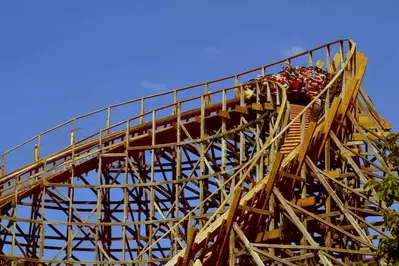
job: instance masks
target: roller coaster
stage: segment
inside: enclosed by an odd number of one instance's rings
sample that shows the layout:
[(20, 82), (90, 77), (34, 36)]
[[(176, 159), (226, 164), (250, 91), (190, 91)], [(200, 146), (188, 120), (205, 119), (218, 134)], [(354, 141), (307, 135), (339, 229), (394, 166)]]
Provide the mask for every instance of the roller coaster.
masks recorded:
[[(382, 148), (392, 127), (377, 111), (362, 85), (367, 63), (365, 55), (358, 51), (354, 40), (347, 39), (336, 41), (273, 63), (230, 76), (109, 106), (72, 119), (37, 135), (0, 155), (0, 265), (260, 265), (350, 265), (355, 262), (374, 261), (379, 239), (392, 237), (385, 230), (382, 211), (386, 206), (377, 201), (376, 192), (363, 186), (370, 179), (380, 179), (395, 170), (386, 159)], [(264, 78), (279, 72), (283, 62), (321, 70), (330, 77), (312, 97), (303, 100), (293, 97), (289, 87), (278, 81)], [(252, 81), (248, 95), (248, 80)]]

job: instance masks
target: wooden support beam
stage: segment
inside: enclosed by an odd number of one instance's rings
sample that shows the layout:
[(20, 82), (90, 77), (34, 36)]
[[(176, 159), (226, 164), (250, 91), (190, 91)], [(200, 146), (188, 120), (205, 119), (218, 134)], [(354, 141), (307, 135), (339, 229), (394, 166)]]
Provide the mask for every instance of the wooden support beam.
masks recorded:
[(233, 227), (238, 236), (246, 248), (250, 253), (254, 261), (257, 266), (265, 266), (258, 254), (256, 253), (248, 240), (245, 235), (240, 228), (237, 223), (234, 223)]
[(320, 140), (319, 144), (320, 144), (316, 159), (319, 159), (324, 150), (324, 147), (329, 136), (329, 133), (331, 129), (333, 122), (338, 110), (339, 106), (341, 102), (340, 98), (336, 97), (335, 97), (333, 101), (325, 119), (323, 123), (322, 136), (321, 142)]
[(337, 195), (335, 193), (331, 186), (328, 183), (324, 176), (319, 174), (317, 166), (315, 165), (309, 157), (307, 157), (306, 160), (307, 163), (310, 168), (325, 188), (328, 194), (330, 195), (349, 222), (350, 222), (356, 231), (363, 240), (372, 244), (372, 243), (367, 237), (360, 227), (358, 223), (348, 211)]
[[(276, 181), (283, 159), (283, 155), (281, 152), (277, 152), (275, 156), (275, 159), (273, 163), (272, 168), (269, 174), (267, 182), (262, 192), (260, 192), (264, 195), (261, 197), (263, 204), (261, 205), (261, 209), (265, 209), (268, 205), (269, 200), (272, 193), (272, 190)], [(261, 222), (262, 216), (259, 216), (258, 220), (257, 225)]]
[(188, 232), (187, 243), (186, 247), (183, 261), (182, 266), (188, 266), (190, 265), (192, 250), (193, 250), (193, 246), (196, 234), (196, 230), (194, 226), (192, 224), (192, 220), (190, 215), (188, 222), (187, 229)]
[(203, 265), (199, 259), (197, 259), (194, 264), (193, 266), (203, 266)]
[(240, 208), (241, 210), (255, 213), (260, 214), (264, 216), (271, 216), (275, 213), (272, 212), (257, 208), (247, 206), (241, 205), (243, 206), (239, 206), (239, 210)]
[(336, 73), (338, 69), (339, 64), (341, 60), (339, 52), (338, 54), (337, 52), (334, 56), (332, 64), (331, 64), (329, 69), (328, 70), (329, 73)]
[(316, 68), (317, 67), (321, 69), (323, 68), (324, 64), (324, 62), (320, 60), (318, 60), (316, 64)]
[[(313, 246), (318, 246), (318, 245), (307, 230), (293, 210), (289, 204), (278, 190), (277, 188), (274, 188), (273, 191), (274, 194), (280, 202), (284, 207), (293, 221), (294, 223), (301, 232), (305, 238), (308, 242), (310, 244)], [(321, 250), (320, 252), (319, 250), (318, 254), (324, 265), (332, 266), (332, 265)]]
[(274, 229), (274, 230), (263, 232), (258, 233), (255, 239), (256, 244), (257, 243), (267, 241), (267, 240), (280, 238), (283, 236), (282, 231), (281, 229)]
[(345, 95), (344, 96), (337, 115), (341, 124), (345, 117), (350, 105), (352, 102), (352, 97), (357, 86), (360, 86), (360, 81), (357, 79), (353, 78), (349, 80), (349, 82), (345, 91)]
[(252, 103), (252, 109), (259, 111), (264, 111), (264, 106), (262, 104), (258, 103)]
[(226, 255), (225, 249), (227, 248), (229, 241), (230, 233), (238, 210), (238, 206), (241, 199), (242, 192), (242, 188), (239, 186), (235, 188), (234, 195), (228, 214), (226, 222), (226, 230), (224, 231), (224, 235), (221, 235), (223, 238), (219, 251), (218, 261), (216, 265), (223, 265), (224, 263), (223, 261), (227, 254)]
[(276, 109), (274, 105), (271, 103), (264, 103), (264, 110), (275, 110)]
[(376, 250), (376, 249), (371, 243), (370, 245), (368, 241), (365, 241), (362, 239), (346, 231), (341, 229), (340, 227), (333, 224), (313, 213), (306, 210), (282, 198), (283, 199), (285, 200), (286, 204), (290, 206), (287, 207), (292, 207), (291, 209), (294, 214), (296, 214), (295, 213), (292, 208), (293, 208), (310, 217), (318, 221), (323, 224), (324, 224), (337, 231), (345, 235), (354, 240), (358, 241), (363, 244), (374, 250)]
[(296, 266), (296, 264), (291, 263), (287, 260), (289, 259), (282, 259), (278, 257), (273, 255), (268, 252), (253, 247), (254, 251), (255, 251), (260, 254), (268, 258), (273, 260), (274, 261), (279, 262), (285, 265), (292, 266)]
[[(365, 129), (372, 130), (378, 129), (377, 125), (375, 123), (373, 118), (366, 114), (358, 114), (357, 117), (357, 121), (358, 121), (360, 126), (364, 127)], [(382, 125), (384, 130), (388, 130), (392, 129), (392, 123), (384, 121), (381, 121), (381, 125)]]
[(245, 114), (249, 114), (248, 107), (240, 106), (241, 105), (236, 105), (235, 107), (235, 111), (239, 113)]
[(316, 128), (316, 123), (313, 121), (311, 121), (306, 132), (303, 142), (300, 147), (300, 150), (299, 150), (297, 162), (295, 175), (299, 175), (306, 155), (312, 139), (312, 137)]
[(220, 111), (219, 111), (218, 115), (224, 118), (228, 119), (232, 118), (230, 116), (230, 113), (227, 111), (222, 110)]

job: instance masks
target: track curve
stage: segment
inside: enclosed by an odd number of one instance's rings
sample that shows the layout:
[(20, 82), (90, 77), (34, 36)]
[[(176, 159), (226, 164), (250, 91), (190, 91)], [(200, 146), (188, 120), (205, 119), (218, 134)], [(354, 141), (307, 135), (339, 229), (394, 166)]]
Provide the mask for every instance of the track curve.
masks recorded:
[[(4, 261), (17, 260), (33, 264), (117, 264), (188, 265), (194, 262), (200, 265), (250, 264), (254, 262), (260, 265), (271, 262), (291, 265), (291, 261), (312, 264), (317, 260), (329, 266), (334, 261), (360, 260), (375, 249), (359, 219), (368, 216), (358, 210), (358, 192), (351, 196), (354, 200), (349, 200), (340, 192), (332, 197), (329, 174), (342, 166), (329, 150), (331, 145), (344, 149), (354, 136), (362, 137), (364, 121), (358, 118), (366, 113), (378, 134), (385, 134), (387, 123), (380, 118), (360, 85), (365, 70), (366, 58), (356, 51), (356, 44), (351, 40), (340, 40), (283, 60), (231, 76), (114, 105), (75, 118), (42, 133), (2, 154), (0, 184), (1, 257)], [(285, 89), (280, 83), (274, 95), (267, 86), (266, 96), (261, 97), (259, 83), (254, 97), (246, 99), (240, 81), (258, 74), (265, 76), (287, 60), (293, 63), (325, 64), (326, 71), (335, 74), (330, 83), (307, 105), (295, 104), (288, 101)], [(331, 231), (356, 242), (357, 248), (364, 247), (370, 250), (341, 258), (342, 249), (329, 250), (336, 239), (331, 238)], [(71, 129), (69, 134), (61, 136), (71, 142), (46, 155), (41, 145), (46, 136), (58, 129)], [(79, 138), (77, 129), (84, 120), (105, 113), (106, 119), (97, 132), (88, 132)], [(15, 166), (8, 158), (31, 143), (34, 160), (22, 166)], [(340, 203), (344, 201), (353, 207), (350, 214), (344, 213), (349, 229), (335, 228), (330, 213), (344, 210)], [(111, 124), (117, 108), (124, 106), (131, 108), (135, 103), (142, 114)], [(317, 121), (309, 121), (310, 110), (319, 97), (325, 103), (324, 112)], [(308, 253), (298, 252), (291, 246), (291, 253), (280, 250), (276, 242), (281, 246), (293, 241), (307, 247)], [(363, 173), (354, 166), (340, 170), (339, 175), (358, 175), (351, 179), (364, 181)], [(170, 97), (172, 103), (146, 111), (144, 107), (165, 100), (161, 97)], [(323, 235), (325, 249), (314, 248), (321, 241), (314, 234)], [(373, 146), (374, 139), (365, 138), (360, 145)], [(333, 86), (339, 87), (340, 95), (334, 98), (331, 94)], [(283, 238), (285, 230), (292, 230), (287, 239)], [(354, 128), (347, 122), (360, 123), (358, 128)], [(355, 107), (360, 98), (364, 108)], [(317, 176), (310, 182), (306, 175)], [(326, 216), (318, 216), (323, 207)], [(324, 233), (321, 224), (330, 228)], [(319, 227), (314, 228), (314, 221), (318, 221)], [(378, 204), (369, 210), (378, 210)]]

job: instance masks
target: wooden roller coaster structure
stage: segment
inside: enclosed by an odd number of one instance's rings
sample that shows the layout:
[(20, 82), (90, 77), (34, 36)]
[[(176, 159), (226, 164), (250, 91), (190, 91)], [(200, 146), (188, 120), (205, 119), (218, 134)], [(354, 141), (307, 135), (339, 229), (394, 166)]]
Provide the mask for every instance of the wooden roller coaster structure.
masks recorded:
[[(349, 265), (354, 262), (373, 260), (379, 239), (391, 237), (385, 230), (381, 212), (385, 207), (375, 198), (375, 191), (365, 189), (364, 184), (370, 179), (380, 179), (394, 171), (381, 150), (392, 126), (380, 116), (362, 86), (367, 60), (352, 40), (340, 40), (283, 60), (231, 76), (110, 106), (70, 120), (38, 135), (0, 155), (0, 260), (3, 265), (282, 265)], [(284, 87), (277, 83), (278, 88), (273, 94), (267, 84), (265, 93), (260, 94), (260, 84), (256, 84), (256, 94), (245, 99), (242, 82), (256, 76), (272, 73), (286, 60), (293, 64), (316, 66), (334, 75), (332, 79), (313, 100), (304, 104), (291, 101)], [(320, 99), (324, 107), (317, 119), (310, 119), (312, 107)], [(95, 129), (89, 126), (89, 120), (96, 118)]]

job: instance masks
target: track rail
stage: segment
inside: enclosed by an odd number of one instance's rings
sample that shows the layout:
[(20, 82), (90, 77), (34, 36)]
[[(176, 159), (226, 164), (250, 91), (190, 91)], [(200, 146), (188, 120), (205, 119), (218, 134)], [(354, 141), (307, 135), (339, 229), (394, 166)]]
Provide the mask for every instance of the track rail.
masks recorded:
[[(324, 49), (328, 58), (329, 57), (333, 46), (338, 46), (340, 57), (343, 63), (344, 53), (344, 42), (353, 47), (353, 41), (348, 39), (343, 39), (320, 46), (297, 55), (262, 66), (229, 76), (169, 91), (139, 98), (108, 106), (76, 117), (62, 123), (38, 134), (8, 150), (0, 154), (0, 177), (20, 169), (21, 167), (13, 168), (13, 161), (9, 161), (8, 157), (12, 154), (20, 152), (22, 153), (13, 156), (17, 157), (21, 154), (26, 154), (30, 149), (34, 161), (47, 156), (41, 153), (42, 140), (56, 131), (65, 129), (72, 133), (62, 136), (56, 136), (57, 141), (50, 144), (55, 145), (63, 139), (64, 141), (72, 138), (76, 145), (77, 144), (84, 142), (103, 131), (109, 130), (121, 123), (111, 124), (111, 119), (113, 114), (117, 108), (131, 106), (138, 104), (142, 114), (130, 119), (141, 123), (154, 111), (166, 109), (172, 107), (176, 107), (178, 102), (183, 103), (189, 101), (193, 98), (202, 95), (207, 98), (216, 93), (210, 91), (219, 91), (223, 88), (230, 87), (225, 85), (227, 80), (231, 85), (229, 86), (239, 90), (240, 78), (244, 78), (249, 75), (265, 75), (272, 68), (286, 61), (292, 61), (307, 55), (309, 64), (313, 63), (313, 54)], [(98, 131), (88, 133), (79, 139), (77, 137), (77, 128), (84, 129), (85, 120), (101, 114), (106, 116), (105, 125), (99, 125)], [(174, 103), (168, 104), (145, 112), (145, 106), (152, 103), (149, 101), (156, 100), (162, 100), (164, 96), (168, 96), (173, 97)], [(193, 96), (181, 98), (180, 94), (186, 91), (194, 92)], [(58, 150), (64, 149), (61, 145)], [(213, 87), (218, 88), (220, 89), (213, 89)]]
[[(265, 256), (273, 261), (288, 265), (292, 259), (275, 256), (259, 249), (271, 243), (254, 243), (255, 238), (247, 228), (262, 226), (251, 212), (265, 213), (273, 211), (258, 202), (268, 201), (272, 193), (280, 203), (280, 208), (294, 225), (298, 218), (295, 213), (308, 211), (297, 206), (291, 197), (298, 180), (308, 186), (301, 174), (303, 164), (317, 176), (319, 174), (311, 161), (325, 153), (324, 144), (331, 143), (344, 150), (352, 134), (363, 134), (360, 128), (353, 129), (349, 122), (357, 123), (357, 95), (360, 91), (366, 103), (362, 110), (369, 108), (369, 100), (359, 86), (365, 70), (364, 56), (356, 51), (356, 44), (351, 40), (339, 40), (286, 59), (230, 76), (106, 107), (62, 123), (1, 154), (0, 195), (0, 222), (7, 221), (15, 227), (9, 230), (12, 241), (6, 242), (13, 250), (10, 255), (0, 257), (31, 262), (79, 264), (121, 264), (188, 265), (191, 260), (224, 266), (228, 259), (222, 255), (226, 250), (227, 237), (232, 231), (259, 266)], [(306, 106), (293, 106), (288, 102), (285, 89), (278, 83), (278, 94), (268, 99), (267, 107), (260, 102), (258, 92), (252, 99), (245, 99), (241, 83), (257, 74), (264, 75), (273, 72), (283, 61), (302, 64), (304, 59), (313, 66), (323, 53), (326, 69), (335, 75), (328, 85)], [(97, 216), (95, 221), (74, 218), (73, 215), (85, 210), (50, 205), (62, 200), (54, 197), (51, 201), (43, 196), (39, 207), (35, 206), (35, 199), (53, 189), (65, 188), (72, 195), (59, 191), (71, 206), (74, 202), (72, 190), (80, 188), (93, 190), (98, 202), (90, 201)], [(354, 220), (360, 212), (355, 204), (350, 210), (342, 213), (350, 222), (351, 229), (341, 229), (312, 213), (307, 215), (359, 243), (370, 255), (375, 248)], [(83, 237), (97, 244), (93, 250), (97, 260), (75, 259), (71, 251), (84, 252), (84, 248), (72, 246), (73, 227), (84, 228), (90, 233)], [(20, 255), (14, 253), (18, 237), (24, 237), (17, 223), (29, 223), (31, 231), (40, 230), (40, 251), (33, 251), (32, 236), (19, 248), (27, 253)], [(52, 248), (47, 239), (43, 229), (48, 226), (67, 226), (67, 236), (51, 236), (54, 240), (66, 242), (54, 248), (59, 250), (53, 258), (44, 257), (45, 253)], [(117, 203), (103, 197), (112, 189), (123, 189), (124, 197), (123, 218), (107, 217), (110, 206)], [(43, 153), (42, 144), (45, 137), (61, 128), (71, 128), (71, 132), (53, 139), (58, 143), (67, 138), (69, 143), (56, 148), (55, 152)], [(99, 114), (106, 114), (105, 126), (101, 122), (98, 129), (78, 137), (78, 128), (85, 120)], [(115, 247), (116, 240), (111, 235), (111, 226), (120, 226), (125, 233), (121, 242), (138, 241), (129, 258), (125, 247)], [(111, 119), (119, 107), (130, 107), (137, 104), (140, 114), (118, 122), (113, 124)], [(146, 211), (150, 214), (128, 222), (128, 205), (144, 199)], [(324, 114), (315, 122), (308, 122), (309, 111), (319, 98), (325, 98)], [(33, 160), (19, 167), (14, 167), (10, 155), (20, 152), (25, 153), (30, 144)], [(66, 221), (46, 220), (43, 212), (51, 208), (70, 214)], [(303, 255), (306, 262), (312, 254), (326, 265), (331, 265), (331, 251), (327, 249)], [(98, 173), (98, 183), (75, 184), (73, 180), (94, 171)], [(20, 218), (15, 214), (18, 205), (32, 207), (32, 218)], [(141, 171), (142, 166), (147, 173), (135, 173), (137, 180), (118, 180), (119, 174), (124, 170), (127, 178), (129, 170)], [(184, 189), (194, 195), (193, 183), (199, 191), (194, 203), (179, 195)], [(164, 96), (171, 96), (172, 102), (146, 111), (145, 107), (162, 100)], [(189, 150), (199, 160), (195, 163), (187, 157), (186, 166), (181, 165), (182, 152)], [(305, 227), (297, 225), (309, 245), (315, 248), (316, 244)], [(385, 125), (375, 120), (376, 111), (371, 107), (368, 116), (373, 117), (373, 127), (380, 129)], [(218, 154), (210, 156), (206, 149), (212, 142), (217, 142)], [(126, 232), (139, 232), (149, 230), (143, 239), (135, 235), (128, 239)], [(155, 180), (155, 164), (159, 164), (164, 180)], [(341, 95), (330, 100), (331, 90), (339, 84)], [(329, 183), (319, 176), (320, 184), (330, 193)], [(140, 158), (146, 152), (151, 156), (151, 164)], [(343, 210), (340, 200), (330, 194), (336, 205)], [(168, 251), (163, 250), (164, 241), (172, 243)], [(168, 162), (163, 165), (155, 157), (160, 156)], [(360, 170), (355, 170), (361, 181), (365, 180)], [(241, 142), (237, 147), (225, 147), (234, 142)], [(295, 145), (288, 145), (289, 138), (295, 138)], [(371, 148), (370, 139), (361, 140)], [(242, 219), (235, 217), (237, 211), (243, 215)], [(170, 165), (179, 169), (161, 169)], [(204, 205), (214, 206), (204, 212)], [(298, 127), (303, 128), (302, 134), (296, 131)], [(211, 184), (213, 190), (203, 190)], [(43, 210), (41, 216), (34, 208)], [(235, 163), (224, 158), (235, 158)], [(192, 219), (197, 224), (190, 228)], [(66, 258), (59, 257), (64, 251)], [(335, 48), (335, 57), (330, 56)], [(353, 160), (351, 167), (357, 168)], [(265, 174), (261, 168), (269, 169)], [(267, 130), (263, 123), (269, 123)], [(229, 162), (232, 168), (227, 170)], [(172, 210), (177, 213), (170, 216)]]

